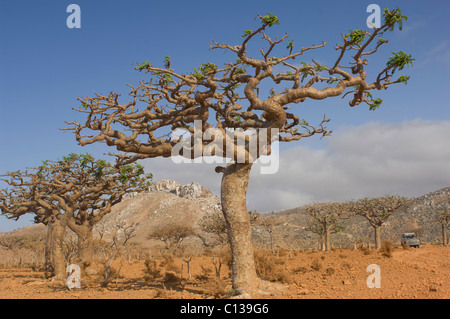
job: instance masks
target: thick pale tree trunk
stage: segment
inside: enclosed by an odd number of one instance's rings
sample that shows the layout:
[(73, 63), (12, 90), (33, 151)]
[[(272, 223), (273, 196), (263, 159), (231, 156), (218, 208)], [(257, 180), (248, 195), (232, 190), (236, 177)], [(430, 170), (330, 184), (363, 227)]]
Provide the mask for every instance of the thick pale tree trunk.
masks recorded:
[(325, 235), (321, 235), (320, 240), (319, 250), (324, 251), (325, 251)]
[(77, 235), (78, 241), (78, 256), (80, 260), (82, 265), (88, 265), (92, 262), (93, 256), (93, 226), (86, 224), (80, 225), (76, 225), (73, 223), (69, 222), (68, 227)]
[(62, 245), (64, 240), (65, 225), (63, 226), (60, 221), (56, 221), (53, 225), (52, 235), (53, 241), (52, 245), (53, 249), (52, 254), (53, 258), (54, 278), (56, 280), (61, 281), (65, 280), (66, 276), (66, 263), (62, 249)]
[(45, 276), (46, 278), (50, 278), (54, 273), (53, 264), (53, 256), (52, 251), (53, 253), (53, 222), (48, 222), (47, 227), (46, 243), (45, 248), (45, 265), (44, 263), (45, 271)]
[(91, 263), (93, 258), (93, 239), (92, 228), (90, 227), (86, 227), (82, 233), (78, 235), (78, 240), (79, 256), (81, 260), (82, 263), (87, 265)]
[(221, 186), (221, 201), (225, 220), (228, 228), (229, 240), (232, 253), (232, 285), (237, 294), (249, 293), (250, 295), (258, 291), (259, 279), (256, 272), (249, 214), (246, 205), (246, 195), (250, 171), (253, 164), (239, 164), (233, 163), (227, 165), (223, 174)]

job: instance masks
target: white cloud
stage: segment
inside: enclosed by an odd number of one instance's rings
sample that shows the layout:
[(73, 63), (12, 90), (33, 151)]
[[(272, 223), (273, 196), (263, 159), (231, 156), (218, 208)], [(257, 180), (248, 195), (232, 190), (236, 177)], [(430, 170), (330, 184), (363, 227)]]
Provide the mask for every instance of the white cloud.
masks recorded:
[[(343, 127), (336, 130), (334, 135), (325, 138), (326, 150), (313, 150), (299, 143), (280, 153), (280, 170), (274, 175), (261, 175), (257, 164), (253, 167), (249, 184), (247, 209), (255, 209), (262, 212), (292, 208), (314, 201), (341, 201), (368, 196), (380, 196), (388, 194), (407, 196), (418, 196), (450, 185), (450, 121), (433, 121), (416, 120), (402, 123), (370, 123), (356, 127)], [(197, 181), (210, 189), (219, 196), (221, 175), (214, 172), (215, 164), (175, 164), (169, 159), (152, 159), (146, 161), (146, 167), (155, 174), (155, 180), (170, 178), (184, 184)]]

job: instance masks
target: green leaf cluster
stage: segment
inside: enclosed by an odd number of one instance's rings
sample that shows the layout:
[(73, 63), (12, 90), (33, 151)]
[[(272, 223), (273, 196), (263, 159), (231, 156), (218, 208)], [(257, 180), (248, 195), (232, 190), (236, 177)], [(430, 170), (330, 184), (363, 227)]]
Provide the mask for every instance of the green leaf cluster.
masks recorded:
[(356, 29), (354, 30), (350, 30), (350, 33), (344, 36), (347, 38), (350, 38), (350, 41), (349, 39), (350, 44), (361, 44), (361, 43), (365, 38), (367, 34), (366, 33), (366, 32), (360, 29)]
[(225, 92), (226, 91), (233, 91), (242, 84), (236, 81), (233, 81), (231, 82), (223, 88)]
[(409, 79), (409, 77), (407, 76), (401, 75), (397, 80), (397, 81), (405, 84), (406, 85)]
[(249, 36), (252, 32), (252, 30), (251, 29), (247, 29), (243, 32), (245, 33), (240, 37), (246, 38), (245, 37)]
[(293, 40), (292, 40), (288, 42), (286, 46), (287, 49), (292, 49), (293, 47)]
[(166, 56), (163, 64), (164, 68), (169, 69), (170, 67), (170, 63), (171, 59), (170, 61), (170, 56)]
[(152, 65), (151, 65), (149, 61), (147, 61), (145, 62), (140, 65), (139, 64), (139, 68), (140, 70), (148, 68), (154, 66)]
[(194, 68), (194, 72), (190, 74), (200, 80), (204, 79), (206, 76), (207, 75), (213, 73), (217, 70), (217, 65), (213, 63), (205, 63), (200, 66), (198, 72), (196, 68)]
[(378, 109), (381, 105), (383, 101), (382, 99), (378, 98), (374, 99), (372, 99), (372, 103), (370, 105), (369, 109), (372, 111)]
[(277, 17), (271, 13), (267, 12), (266, 15), (261, 18), (262, 19), (262, 23), (264, 26), (268, 26), (271, 27), (276, 24), (279, 24), (279, 20), (278, 17)]
[(389, 10), (388, 8), (385, 8), (383, 14), (384, 22), (389, 25), (388, 29), (389, 31), (393, 31), (396, 23), (398, 24), (400, 32), (401, 30), (402, 32), (403, 24), (403, 20), (407, 21), (408, 17), (404, 15), (401, 14), (401, 10), (397, 7), (397, 8), (393, 10)]
[(309, 65), (308, 64), (304, 62), (301, 62), (304, 68), (299, 72), (302, 74), (301, 81), (302, 83), (306, 78), (307, 76), (311, 74), (311, 71), (307, 68), (305, 68)]
[(327, 82), (327, 83), (331, 84), (335, 83), (339, 81), (339, 78), (335, 77), (331, 77)]
[(412, 66), (412, 62), (416, 59), (412, 59), (410, 53), (409, 55), (402, 51), (396, 52), (398, 53), (393, 52), (391, 53), (395, 55), (391, 57), (390, 57), (387, 63), (388, 68), (389, 67), (393, 67), (393, 74), (398, 68), (398, 70), (402, 70), (405, 66)]
[(246, 74), (246, 68), (235, 68), (234, 70), (234, 74), (237, 75), (242, 74)]

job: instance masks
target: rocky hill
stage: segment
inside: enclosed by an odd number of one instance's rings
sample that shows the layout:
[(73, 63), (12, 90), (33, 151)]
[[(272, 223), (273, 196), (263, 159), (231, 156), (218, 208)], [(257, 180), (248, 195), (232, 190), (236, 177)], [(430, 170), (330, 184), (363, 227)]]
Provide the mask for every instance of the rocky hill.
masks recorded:
[[(221, 216), (221, 208), (220, 199), (202, 185), (197, 183), (182, 185), (172, 180), (163, 180), (153, 184), (147, 192), (130, 194), (120, 203), (114, 206), (112, 212), (103, 219), (102, 226), (113, 226), (121, 222), (125, 222), (129, 225), (134, 224), (136, 229), (133, 241), (138, 242), (144, 247), (157, 247), (162, 242), (148, 239), (149, 235), (158, 230), (176, 226), (191, 228), (193, 236), (188, 237), (186, 242), (196, 250), (202, 246), (202, 241), (195, 235), (199, 235), (204, 239), (209, 236), (199, 228), (199, 221), (207, 215), (215, 214)], [(399, 243), (402, 232), (417, 231), (424, 242), (433, 243), (441, 241), (441, 230), (440, 225), (433, 215), (431, 205), (436, 201), (445, 199), (448, 203), (450, 187), (442, 189), (413, 199), (406, 211), (400, 211), (390, 217), (382, 227), (382, 239), (390, 239), (395, 243)], [(297, 249), (318, 247), (318, 237), (305, 229), (310, 217), (305, 213), (303, 206), (292, 209), (260, 215), (260, 220), (277, 220), (281, 221), (278, 225), (273, 227), (273, 241), (275, 246)], [(362, 244), (373, 243), (373, 230), (363, 217), (355, 216), (345, 222), (345, 231), (331, 235), (331, 241), (333, 246), (352, 247), (356, 244)], [(253, 231), (255, 245), (262, 247), (270, 247), (270, 234), (265, 227), (254, 224)], [(45, 225), (33, 225), (14, 232), (16, 234), (45, 231)]]
[[(434, 203), (438, 201), (445, 201), (447, 206), (450, 207), (449, 197), (450, 191), (450, 186), (412, 199), (406, 210), (400, 210), (393, 214), (383, 225), (381, 229), (382, 239), (388, 239), (396, 244), (400, 243), (401, 235), (405, 232), (417, 232), (423, 243), (434, 243), (441, 242), (442, 238), (441, 226), (432, 208)], [(317, 235), (305, 230), (304, 226), (308, 224), (310, 218), (305, 212), (303, 207), (299, 207), (265, 215), (263, 218), (274, 219), (280, 219), (284, 221), (281, 225), (274, 227), (273, 235), (275, 244), (282, 246), (290, 245), (296, 248), (305, 247), (318, 247), (318, 239)], [(334, 246), (352, 247), (354, 245), (373, 243), (373, 229), (364, 217), (354, 216), (344, 222), (345, 231), (331, 235), (331, 241)], [(263, 242), (267, 245), (269, 238), (266, 231), (258, 230), (254, 231), (258, 237), (257, 242)]]
[(101, 223), (102, 225), (111, 226), (121, 222), (125, 222), (130, 225), (134, 224), (136, 229), (133, 241), (141, 243), (145, 247), (154, 247), (159, 245), (158, 241), (148, 239), (149, 235), (161, 229), (166, 229), (180, 227), (188, 227), (192, 229), (192, 236), (186, 238), (188, 243), (197, 248), (202, 245), (201, 239), (196, 238), (199, 234), (203, 239), (206, 235), (199, 227), (200, 220), (207, 214), (214, 214), (221, 213), (220, 199), (202, 185), (194, 182), (186, 185), (182, 185), (172, 180), (163, 180), (152, 184), (148, 192), (138, 193), (131, 193), (118, 204), (114, 206), (111, 213), (104, 217)]

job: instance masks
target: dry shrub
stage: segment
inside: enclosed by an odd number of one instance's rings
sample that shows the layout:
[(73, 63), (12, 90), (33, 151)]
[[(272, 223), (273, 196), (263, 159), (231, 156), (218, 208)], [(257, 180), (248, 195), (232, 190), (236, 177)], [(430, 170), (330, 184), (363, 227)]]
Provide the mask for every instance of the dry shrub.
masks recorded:
[(309, 271), (308, 268), (304, 267), (305, 266), (301, 266), (299, 267), (295, 267), (297, 268), (293, 269), (293, 272), (296, 274), (300, 273), (303, 274), (307, 273)]
[(222, 279), (216, 277), (206, 283), (205, 290), (207, 294), (214, 297), (215, 298), (223, 298), (229, 295), (229, 292), (227, 283)]
[(232, 258), (231, 249), (228, 247), (227, 249), (223, 249), (211, 259), (212, 264), (215, 271), (216, 278), (220, 278), (223, 271), (223, 266), (227, 266), (230, 275), (231, 275), (232, 263)]
[(103, 281), (102, 286), (106, 287), (112, 279), (116, 279), (116, 282), (118, 279), (120, 274), (120, 270), (115, 267), (111, 266), (112, 267), (109, 267), (108, 271), (102, 271), (101, 273)]
[(176, 265), (175, 259), (172, 255), (168, 254), (166, 254), (162, 256), (163, 259), (160, 264), (160, 267), (166, 270), (166, 271), (179, 272), (180, 268), (177, 264)]
[(179, 278), (175, 273), (171, 272), (166, 272), (163, 279), (164, 283), (172, 286), (180, 283), (180, 279)]
[(200, 275), (196, 275), (195, 278), (198, 280), (203, 281), (207, 280), (209, 276), (212, 272), (213, 271), (209, 268), (207, 268), (202, 265), (200, 265), (201, 270), (201, 274)]
[(390, 240), (384, 240), (382, 243), (380, 251), (384, 257), (392, 258), (393, 257), (394, 245)]
[(158, 265), (158, 263), (154, 260), (147, 258), (144, 263), (145, 264), (144, 275), (144, 280), (147, 282), (153, 281), (157, 279), (157, 278), (161, 276), (161, 269)]
[(346, 262), (344, 263), (340, 266), (344, 269), (350, 270), (352, 269), (352, 265), (349, 263)]
[(366, 247), (361, 247), (361, 251), (362, 251), (364, 255), (369, 255), (373, 253), (374, 252), (370, 249)]
[(274, 282), (288, 283), (291, 279), (289, 274), (285, 268), (285, 262), (284, 258), (279, 258), (271, 254), (264, 250), (256, 250), (255, 253), (255, 262), (256, 270), (257, 274), (261, 279)]
[(232, 255), (231, 250), (229, 247), (226, 249), (221, 251), (219, 258), (221, 258), (223, 264), (227, 266), (231, 271), (232, 267)]
[(326, 275), (331, 276), (335, 274), (336, 270), (333, 268), (327, 268), (325, 272)]
[(322, 264), (316, 259), (312, 262), (311, 266), (311, 270), (312, 269), (316, 271), (318, 271), (322, 268)]
[(289, 250), (285, 248), (280, 248), (278, 251), (278, 256), (280, 257), (284, 257), (288, 255), (289, 255)]

